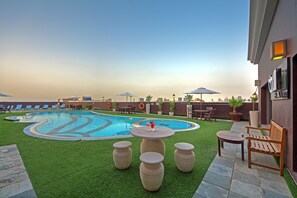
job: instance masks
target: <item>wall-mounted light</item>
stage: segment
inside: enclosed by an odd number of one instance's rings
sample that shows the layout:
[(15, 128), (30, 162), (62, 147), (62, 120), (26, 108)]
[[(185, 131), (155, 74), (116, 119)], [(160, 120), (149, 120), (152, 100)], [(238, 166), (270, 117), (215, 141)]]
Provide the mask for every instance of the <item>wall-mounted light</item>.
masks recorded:
[(175, 94), (172, 95), (173, 101), (175, 101)]
[(279, 40), (281, 41), (276, 41), (272, 43), (271, 54), (271, 59), (274, 60), (278, 60), (286, 57), (287, 53), (287, 49), (285, 48), (287, 48), (286, 44), (287, 44), (286, 40)]
[(105, 98), (103, 97), (102, 97), (102, 98), (103, 103)]
[(255, 80), (255, 85), (253, 86), (258, 86), (256, 87), (261, 86), (261, 80)]

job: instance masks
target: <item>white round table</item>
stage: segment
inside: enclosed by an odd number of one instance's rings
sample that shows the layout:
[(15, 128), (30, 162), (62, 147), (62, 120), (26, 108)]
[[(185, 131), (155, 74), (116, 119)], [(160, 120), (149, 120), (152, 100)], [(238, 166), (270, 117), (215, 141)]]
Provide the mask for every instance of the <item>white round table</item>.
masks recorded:
[(162, 139), (165, 138), (167, 138), (172, 136), (176, 133), (171, 129), (163, 127), (155, 127), (155, 130), (153, 131), (147, 131), (148, 127), (134, 127), (136, 128), (132, 128), (131, 133), (133, 136), (138, 137), (143, 139), (141, 143), (140, 150), (141, 154), (147, 152), (157, 152), (164, 156), (165, 156), (165, 145)]

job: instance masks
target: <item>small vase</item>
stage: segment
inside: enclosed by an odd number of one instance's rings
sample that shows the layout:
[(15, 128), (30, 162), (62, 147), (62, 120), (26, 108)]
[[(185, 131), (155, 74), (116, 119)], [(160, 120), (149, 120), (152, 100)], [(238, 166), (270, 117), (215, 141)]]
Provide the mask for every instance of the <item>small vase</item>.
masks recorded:
[(187, 105), (187, 116), (188, 118), (192, 118), (192, 105)]

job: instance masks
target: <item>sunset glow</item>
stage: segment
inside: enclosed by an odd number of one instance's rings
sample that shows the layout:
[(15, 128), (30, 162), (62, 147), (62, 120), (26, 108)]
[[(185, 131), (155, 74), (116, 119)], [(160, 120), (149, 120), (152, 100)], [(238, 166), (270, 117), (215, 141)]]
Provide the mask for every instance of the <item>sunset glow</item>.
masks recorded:
[(205, 100), (236, 96), (247, 98), (255, 91), (254, 82), (257, 78), (257, 67), (247, 62), (248, 28), (248, 1), (229, 0), (225, 1), (216, 0), (210, 1), (129, 1), (13, 1), (1, 1), (0, 12), (0, 92), (6, 93), (13, 96), (4, 100), (56, 100), (60, 98), (76, 95), (86, 95), (98, 99), (103, 97), (124, 100), (118, 94), (127, 91), (135, 93), (137, 99), (149, 95), (153, 95), (155, 99), (162, 97), (170, 98), (173, 93), (178, 97), (183, 97), (185, 92), (202, 86), (222, 93), (218, 95), (205, 96)]

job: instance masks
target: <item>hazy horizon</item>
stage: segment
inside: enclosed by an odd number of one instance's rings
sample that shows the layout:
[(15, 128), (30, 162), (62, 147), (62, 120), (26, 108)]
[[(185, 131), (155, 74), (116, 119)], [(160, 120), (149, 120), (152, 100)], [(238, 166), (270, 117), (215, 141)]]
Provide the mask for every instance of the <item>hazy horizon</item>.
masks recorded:
[(184, 97), (186, 92), (200, 87), (204, 87), (222, 93), (214, 95), (203, 95), (203, 99), (208, 100), (236, 96), (241, 96), (247, 99), (255, 91), (254, 82), (257, 78), (257, 67), (247, 62), (249, 1), (232, 0), (222, 1), (218, 0), (208, 1), (136, 1), (132, 0), (122, 1), (115, 0), (105, 1), (11, 1), (0, 2), (0, 69), (0, 93), (6, 93), (13, 97), (1, 97), (0, 101), (55, 101), (59, 98), (74, 96), (91, 96), (96, 99), (111, 98), (121, 102), (126, 99), (117, 95), (126, 91), (134, 93), (137, 99), (152, 95), (154, 100), (160, 97), (172, 99), (172, 93), (179, 97)]

